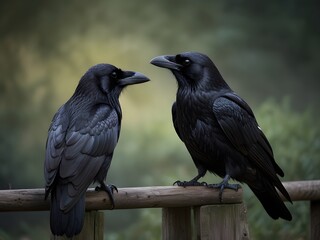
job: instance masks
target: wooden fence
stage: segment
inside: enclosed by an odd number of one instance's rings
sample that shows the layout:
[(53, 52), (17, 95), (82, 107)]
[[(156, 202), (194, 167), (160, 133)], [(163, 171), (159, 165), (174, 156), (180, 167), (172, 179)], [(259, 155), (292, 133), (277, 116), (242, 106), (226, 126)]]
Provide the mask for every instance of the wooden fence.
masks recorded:
[[(246, 216), (246, 209), (242, 201), (242, 188), (237, 191), (226, 189), (223, 193), (222, 204), (219, 200), (219, 190), (211, 189), (204, 187), (182, 187), (172, 186), (170, 187), (150, 187), (128, 188), (119, 188), (119, 192), (114, 194), (114, 199), (116, 204), (115, 209), (156, 208), (162, 208), (162, 239), (169, 240), (190, 240), (193, 238), (204, 240), (205, 239), (250, 239)], [(103, 227), (104, 215), (100, 210), (104, 210), (111, 209), (111, 204), (107, 195), (105, 192), (97, 192), (92, 189), (88, 189), (86, 197), (86, 211), (85, 224), (83, 230), (78, 236), (72, 239), (89, 239), (102, 240), (104, 231)], [(291, 197), (293, 201), (310, 201), (310, 235), (312, 240), (320, 239), (320, 180), (312, 181), (284, 182), (284, 185)], [(0, 212), (17, 211), (45, 211), (49, 210), (49, 201), (44, 201), (44, 189), (24, 189), (20, 190), (0, 190)]]

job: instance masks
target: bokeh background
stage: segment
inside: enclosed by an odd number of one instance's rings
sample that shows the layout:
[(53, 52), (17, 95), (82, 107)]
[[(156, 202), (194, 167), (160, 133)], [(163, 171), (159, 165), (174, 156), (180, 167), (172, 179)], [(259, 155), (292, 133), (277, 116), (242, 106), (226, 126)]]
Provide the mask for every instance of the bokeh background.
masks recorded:
[[(185, 148), (176, 135), (171, 122), (171, 106), (175, 97), (176, 83), (169, 71), (157, 68), (148, 63), (153, 56), (193, 50), (205, 53), (211, 57), (230, 86), (251, 105), (261, 126), (273, 146), (276, 159), (285, 172), (284, 181), (320, 179), (320, 123), (319, 119), (320, 33), (320, 2), (291, 0), (247, 1), (243, 0), (203, 1), (182, 0), (178, 1), (119, 1), (113, 0), (79, 1), (1, 0), (0, 8), (0, 189), (44, 187), (43, 167), (45, 146), (48, 127), (55, 112), (73, 93), (80, 78), (89, 67), (98, 63), (111, 63), (124, 69), (139, 71), (150, 77), (152, 81), (142, 85), (128, 87), (121, 96), (123, 112), (123, 125), (120, 140), (116, 149), (107, 181), (119, 187), (169, 185), (178, 179), (187, 180), (195, 176), (196, 170)], [(245, 187), (245, 201), (247, 205), (250, 234), (253, 239), (308, 239), (309, 207), (307, 202), (297, 202), (288, 206), (294, 218), (291, 222), (270, 219), (249, 189)], [(117, 240), (126, 239), (161, 239), (161, 213), (159, 209), (105, 211), (105, 239)], [(0, 213), (0, 239), (47, 239), (49, 235), (49, 212), (31, 213)], [(212, 183), (220, 180), (213, 175), (208, 173), (204, 180)]]

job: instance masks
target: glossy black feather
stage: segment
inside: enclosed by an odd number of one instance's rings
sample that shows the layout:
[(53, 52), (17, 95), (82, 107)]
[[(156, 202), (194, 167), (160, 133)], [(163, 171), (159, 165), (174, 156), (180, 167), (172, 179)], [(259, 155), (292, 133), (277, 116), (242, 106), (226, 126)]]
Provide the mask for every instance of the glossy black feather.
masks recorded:
[(46, 198), (51, 191), (51, 203), (50, 224), (53, 235), (64, 235), (71, 237), (79, 233), (82, 230), (85, 207), (85, 193), (90, 184), (95, 181), (103, 184), (110, 166), (114, 150), (118, 141), (121, 125), (121, 120), (122, 116), (120, 104), (118, 99), (122, 89), (127, 85), (149, 81), (146, 77), (141, 74), (127, 71), (123, 71), (109, 64), (99, 64), (89, 69), (81, 79), (73, 96), (58, 110), (53, 119), (48, 134), (44, 167), (44, 172), (46, 183)]
[(176, 100), (172, 107), (172, 114), (174, 127), (179, 137), (185, 144), (198, 170), (199, 174), (191, 183), (203, 176), (207, 170), (216, 174), (223, 178), (227, 176), (239, 181), (247, 183), (260, 201), (270, 216), (275, 219), (280, 218), (291, 220), (292, 216), (277, 193), (276, 188), (290, 201), (290, 197), (277, 175), (284, 176), (283, 172), (274, 159), (273, 152), (270, 144), (259, 126), (251, 109), (247, 103), (235, 93), (231, 89), (224, 80), (215, 65), (206, 55), (193, 52), (188, 52), (172, 56), (162, 56), (154, 58), (151, 63), (157, 66), (170, 69), (176, 78), (178, 85)]

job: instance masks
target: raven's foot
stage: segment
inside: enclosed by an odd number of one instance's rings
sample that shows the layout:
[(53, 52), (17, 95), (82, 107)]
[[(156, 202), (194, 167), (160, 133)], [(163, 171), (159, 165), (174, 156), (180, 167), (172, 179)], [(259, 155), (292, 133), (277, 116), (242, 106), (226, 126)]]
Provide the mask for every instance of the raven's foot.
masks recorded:
[(107, 185), (103, 183), (101, 183), (101, 185), (96, 187), (95, 190), (97, 191), (101, 191), (101, 190), (105, 191), (108, 195), (110, 199), (112, 208), (110, 209), (114, 209), (115, 205), (113, 195), (114, 191), (118, 192), (118, 190), (116, 186), (111, 184), (109, 185)]
[(221, 203), (222, 201), (222, 194), (224, 189), (232, 189), (236, 191), (240, 188), (242, 187), (238, 184), (229, 184), (228, 181), (230, 178), (229, 174), (228, 176), (227, 174), (226, 176), (221, 183), (217, 184), (207, 184), (207, 187), (211, 188), (215, 188), (220, 189), (219, 195), (219, 199)]
[(193, 180), (189, 181), (179, 181), (179, 180), (175, 182), (174, 181), (173, 185), (182, 186), (184, 187), (189, 186), (207, 186), (207, 183), (205, 182), (191, 181)]

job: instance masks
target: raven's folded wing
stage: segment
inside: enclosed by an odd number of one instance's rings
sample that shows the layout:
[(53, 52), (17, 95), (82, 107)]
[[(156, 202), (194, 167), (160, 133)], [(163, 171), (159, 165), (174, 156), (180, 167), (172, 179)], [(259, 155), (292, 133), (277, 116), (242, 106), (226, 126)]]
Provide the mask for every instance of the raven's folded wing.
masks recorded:
[[(60, 208), (66, 211), (71, 208), (80, 196), (92, 182), (100, 169), (104, 161), (111, 161), (113, 152), (118, 140), (120, 128), (119, 120), (116, 111), (107, 105), (101, 105), (96, 109), (94, 114), (86, 121), (82, 121), (81, 125), (77, 127), (77, 121), (73, 126), (68, 121), (67, 111), (63, 107), (58, 111), (49, 130), (46, 150), (45, 169), (45, 174), (47, 195), (56, 180), (63, 184), (68, 184), (68, 194), (60, 204)], [(107, 166), (111, 165), (108, 162)]]
[(213, 109), (214, 115), (218, 122), (222, 130), (228, 139), (235, 148), (237, 150), (242, 154), (247, 157), (248, 160), (261, 171), (265, 173), (273, 182), (280, 191), (289, 199), (290, 198), (281, 183), (276, 174), (283, 176), (283, 172), (274, 159), (271, 147), (267, 139), (255, 119), (254, 115), (249, 107), (241, 98), (234, 94), (228, 93), (216, 99), (213, 104)]

